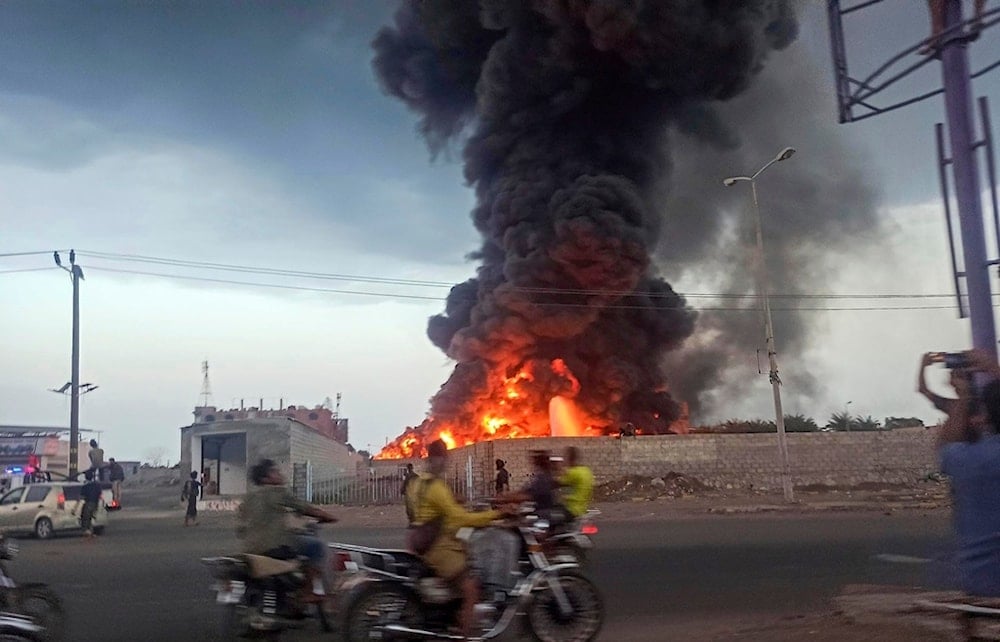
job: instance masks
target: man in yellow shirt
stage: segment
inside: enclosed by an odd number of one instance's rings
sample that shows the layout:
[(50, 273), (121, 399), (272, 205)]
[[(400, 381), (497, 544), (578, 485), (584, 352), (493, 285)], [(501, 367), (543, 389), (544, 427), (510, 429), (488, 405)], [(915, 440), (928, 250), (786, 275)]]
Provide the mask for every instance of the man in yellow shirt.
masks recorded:
[(558, 482), (567, 489), (564, 499), (564, 505), (574, 519), (578, 519), (586, 513), (592, 497), (594, 481), (591, 470), (580, 463), (579, 450), (575, 447), (571, 446), (566, 449), (566, 457), (567, 469)]
[(498, 511), (469, 512), (456, 502), (454, 495), (444, 480), (447, 463), (447, 447), (443, 441), (438, 440), (429, 445), (427, 470), (409, 483), (406, 490), (406, 500), (414, 515), (413, 525), (418, 526), (439, 518), (443, 518), (439, 534), (422, 559), (437, 575), (460, 589), (463, 600), (458, 622), (462, 635), (468, 636), (472, 635), (474, 606), (479, 596), (479, 584), (468, 571), (465, 544), (456, 537), (458, 529), (465, 527), (485, 527), (506, 513)]

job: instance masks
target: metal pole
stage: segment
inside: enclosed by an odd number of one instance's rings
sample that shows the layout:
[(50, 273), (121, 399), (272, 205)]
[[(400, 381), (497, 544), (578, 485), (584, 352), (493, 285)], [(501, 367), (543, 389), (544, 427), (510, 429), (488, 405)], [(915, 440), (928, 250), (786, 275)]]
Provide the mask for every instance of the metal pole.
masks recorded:
[(997, 353), (996, 338), (981, 208), (981, 197), (974, 141), (971, 84), (969, 70), (967, 43), (959, 26), (963, 21), (961, 0), (947, 0), (945, 31), (958, 35), (946, 37), (941, 50), (942, 68), (947, 118), (951, 148), (952, 166), (962, 240), (973, 347), (986, 350), (995, 358)]
[(790, 477), (790, 469), (780, 391), (780, 384), (773, 328), (769, 303), (768, 288), (762, 231), (762, 225), (755, 180), (751, 180), (755, 219), (757, 249), (758, 275), (758, 290), (763, 301), (765, 316), (766, 345), (769, 359), (769, 378), (772, 385), (781, 468), (781, 475), (784, 499), (789, 502), (794, 501), (794, 495)]
[(79, 281), (82, 274), (81, 268), (75, 264), (75, 252), (71, 251), (70, 256), (73, 296), (72, 328), (71, 399), (70, 424), (70, 450), (69, 473), (71, 478), (79, 472), (78, 461), (79, 426), (79, 377), (80, 343)]

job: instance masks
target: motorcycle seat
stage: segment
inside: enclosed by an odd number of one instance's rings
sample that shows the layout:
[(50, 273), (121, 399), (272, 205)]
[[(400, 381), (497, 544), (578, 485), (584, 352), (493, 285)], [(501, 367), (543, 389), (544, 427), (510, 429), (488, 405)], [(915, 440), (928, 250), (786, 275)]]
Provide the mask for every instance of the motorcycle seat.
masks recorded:
[(383, 569), (397, 574), (415, 579), (433, 576), (434, 572), (420, 557), (410, 552), (394, 550), (384, 552), (391, 555), (392, 562), (389, 564), (390, 568)]
[(265, 577), (269, 577), (291, 573), (300, 570), (300, 563), (296, 560), (282, 560), (261, 555), (247, 554), (244, 557), (247, 563), (251, 577), (257, 579)]

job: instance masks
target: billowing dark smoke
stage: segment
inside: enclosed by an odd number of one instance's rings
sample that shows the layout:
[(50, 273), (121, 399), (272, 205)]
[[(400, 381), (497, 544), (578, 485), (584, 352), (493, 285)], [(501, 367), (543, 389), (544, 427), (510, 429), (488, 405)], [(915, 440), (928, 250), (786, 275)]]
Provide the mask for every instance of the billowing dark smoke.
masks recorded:
[[(789, 0), (411, 0), (401, 5), (394, 22), (375, 37), (375, 67), (384, 88), (421, 115), (420, 128), (434, 152), (460, 137), (464, 142), (465, 176), (478, 197), (472, 220), (483, 237), (476, 277), (452, 289), (444, 314), (431, 318), (427, 334), (458, 365), (432, 401), (429, 420), (399, 438), (387, 454), (409, 454), (447, 427), (449, 433), (473, 431), (475, 441), (501, 401), (507, 404), (499, 436), (539, 434), (535, 427), (554, 395), (573, 396), (588, 425), (599, 431), (615, 430), (620, 422), (631, 421), (648, 433), (676, 429), (683, 410), (667, 391), (664, 358), (694, 332), (695, 315), (658, 273), (650, 257), (660, 237), (671, 164), (671, 130), (675, 128), (724, 147), (737, 143), (716, 105), (745, 92), (771, 52), (792, 43), (798, 28)], [(679, 223), (701, 215), (700, 208), (670, 212)], [(676, 243), (670, 238), (661, 251), (669, 262)]]
[[(837, 124), (827, 69), (817, 69), (804, 49), (783, 55), (781, 64), (767, 68), (745, 94), (716, 108), (709, 123), (693, 121), (673, 143), (675, 157), (684, 157), (673, 173), (667, 198), (659, 205), (665, 239), (654, 260), (674, 277), (683, 280), (687, 290), (743, 295), (755, 292), (751, 269), (753, 233), (748, 185), (721, 187), (721, 178), (755, 171), (786, 145), (795, 145), (799, 152), (791, 161), (773, 166), (758, 181), (766, 250), (775, 328), (787, 409), (791, 412), (823, 392), (809, 373), (816, 369), (808, 358), (808, 348), (822, 344), (822, 329), (830, 316), (813, 311), (793, 312), (789, 308), (829, 306), (823, 299), (783, 297), (831, 292), (832, 276), (870, 244), (879, 244), (882, 230), (877, 215), (877, 195), (868, 175), (871, 164), (847, 148)], [(689, 403), (693, 414), (725, 419), (746, 395), (753, 380), (766, 382), (767, 359), (757, 302), (738, 298), (691, 299), (692, 307), (727, 308), (718, 312), (700, 312), (697, 334), (680, 349), (669, 354), (666, 361), (672, 392)], [(738, 132), (738, 145), (718, 131)], [(757, 347), (765, 376), (757, 377)], [(735, 312), (733, 307), (747, 307), (750, 312)], [(889, 261), (884, 243), (878, 250)]]

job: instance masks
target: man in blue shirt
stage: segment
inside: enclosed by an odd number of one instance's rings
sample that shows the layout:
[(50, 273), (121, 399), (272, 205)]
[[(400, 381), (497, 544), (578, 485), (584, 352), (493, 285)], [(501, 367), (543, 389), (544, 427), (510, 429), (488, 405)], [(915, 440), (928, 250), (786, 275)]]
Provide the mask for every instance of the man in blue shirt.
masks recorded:
[[(949, 417), (939, 431), (937, 442), (942, 471), (951, 478), (953, 500), (953, 517), (959, 551), (958, 562), (962, 577), (962, 589), (973, 596), (1000, 597), (1000, 433), (1000, 366), (987, 352), (973, 351), (966, 353), (970, 367), (957, 370), (952, 382), (958, 397), (950, 406)], [(973, 377), (980, 385), (974, 387)]]

